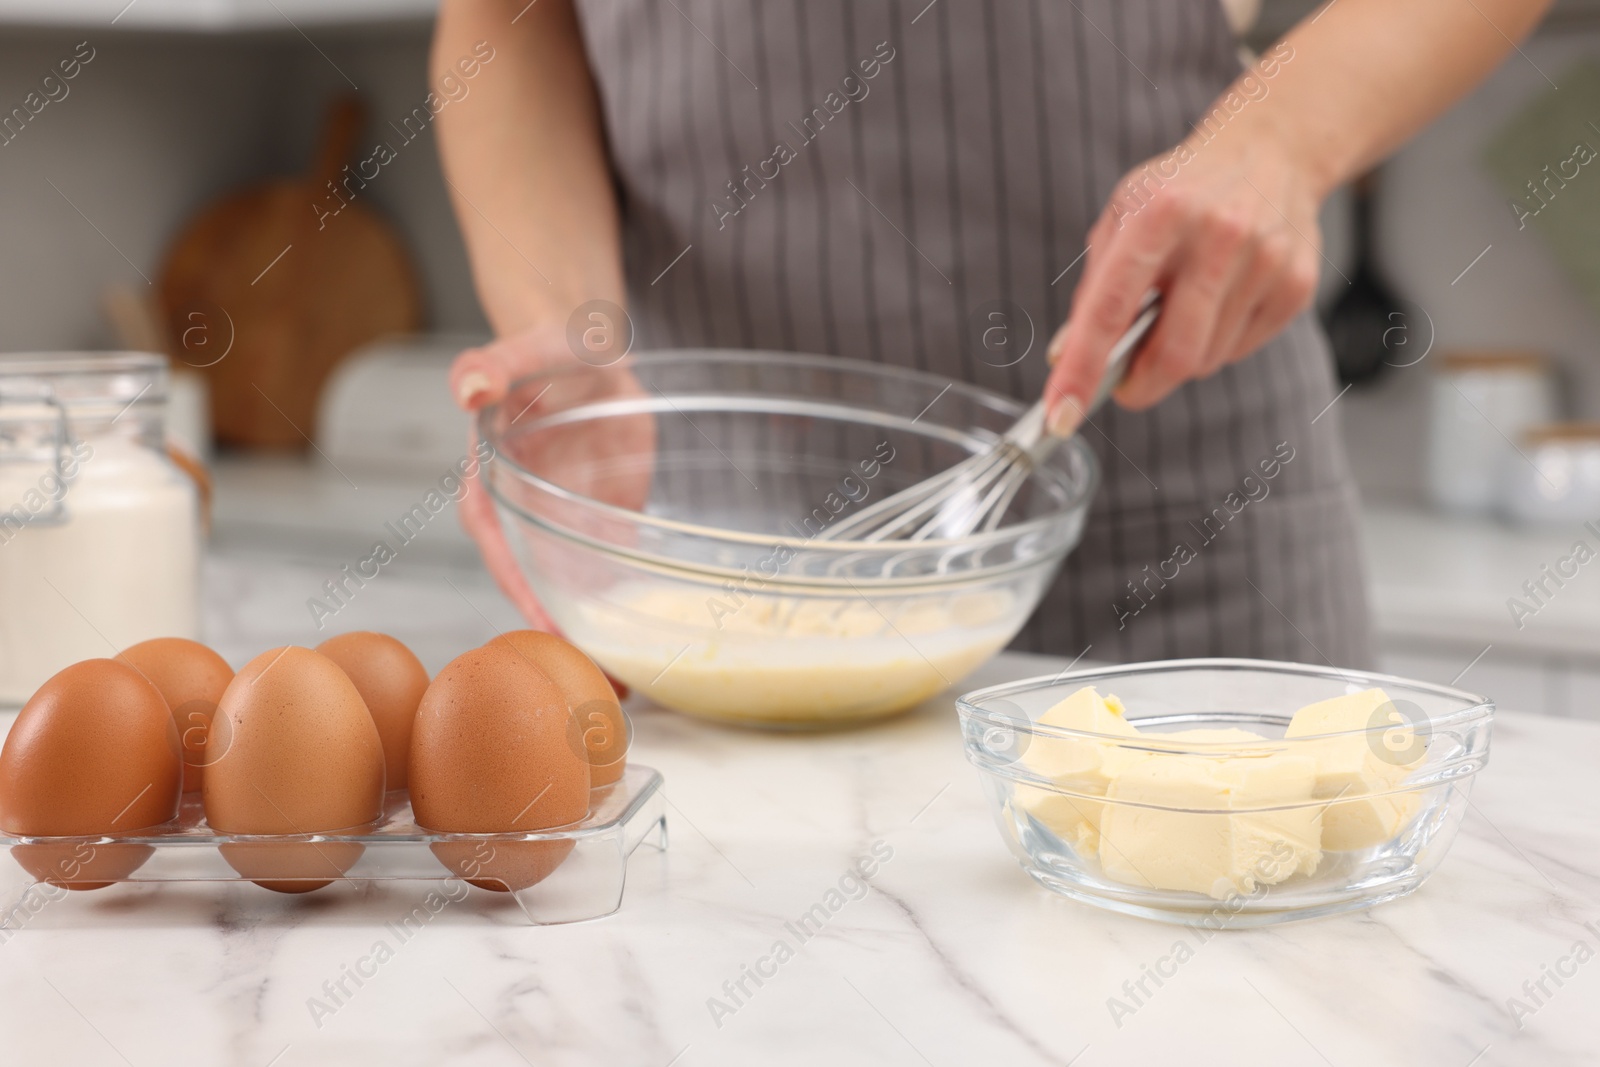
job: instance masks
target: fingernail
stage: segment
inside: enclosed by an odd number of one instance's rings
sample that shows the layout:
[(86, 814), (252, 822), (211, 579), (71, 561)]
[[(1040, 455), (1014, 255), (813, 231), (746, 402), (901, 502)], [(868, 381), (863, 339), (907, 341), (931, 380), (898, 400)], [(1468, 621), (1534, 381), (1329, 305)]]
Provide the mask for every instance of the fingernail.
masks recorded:
[(1058, 337), (1053, 339), (1047, 348), (1046, 353), (1047, 363), (1053, 367), (1060, 358), (1063, 345), (1062, 339)]
[(471, 409), (477, 407), (482, 395), (489, 391), (491, 382), (487, 375), (479, 371), (471, 371), (463, 376), (457, 388), (457, 399), (460, 406)]
[(1049, 417), (1049, 429), (1052, 435), (1065, 439), (1075, 433), (1082, 423), (1082, 406), (1073, 397), (1067, 396), (1057, 405)]

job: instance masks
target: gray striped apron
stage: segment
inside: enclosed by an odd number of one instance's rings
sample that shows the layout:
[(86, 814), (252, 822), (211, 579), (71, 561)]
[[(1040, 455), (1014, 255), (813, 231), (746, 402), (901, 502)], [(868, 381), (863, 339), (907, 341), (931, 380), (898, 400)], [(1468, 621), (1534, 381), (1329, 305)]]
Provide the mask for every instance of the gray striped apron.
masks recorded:
[[(624, 252), (639, 345), (778, 349), (833, 354), (938, 372), (1031, 401), (1047, 377), (1043, 343), (1068, 311), (1085, 235), (1120, 174), (1180, 141), (1240, 69), (1235, 42), (1216, 0), (578, 0), (583, 29), (599, 91), (624, 219)], [(1333, 379), (1326, 339), (1306, 315), (1260, 352), (1140, 414), (1107, 407), (1085, 433), (1106, 472), (1082, 540), (1014, 648), (1110, 661), (1231, 654), (1369, 667), (1372, 653), (1354, 493), (1339, 433)], [(984, 359), (969, 324), (997, 301), (1022, 310), (1040, 335), (1029, 356), (1008, 367)]]

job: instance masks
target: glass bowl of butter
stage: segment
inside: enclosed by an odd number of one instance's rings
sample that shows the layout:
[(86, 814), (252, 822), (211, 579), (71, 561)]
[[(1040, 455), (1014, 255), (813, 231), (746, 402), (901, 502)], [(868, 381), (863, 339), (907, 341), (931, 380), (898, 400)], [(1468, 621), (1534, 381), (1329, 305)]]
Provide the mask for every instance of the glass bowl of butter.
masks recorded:
[(664, 707), (727, 722), (786, 729), (828, 728), (902, 712), (956, 683), (1006, 645), (1026, 621), (1079, 536), (1098, 477), (1094, 455), (1080, 439), (1063, 444), (1032, 472), (996, 529), (960, 538), (870, 542), (828, 539), (830, 525), (995, 443), (1024, 409), (1010, 398), (945, 378), (880, 364), (775, 352), (681, 350), (642, 355), (599, 367), (576, 361), (515, 383), (505, 400), (480, 412), (477, 426), (488, 479), (511, 549), (531, 588), (557, 626), (610, 674)]
[(1474, 776), (1487, 762), (1494, 704), (1468, 692), (1378, 674), (1267, 661), (1196, 659), (1083, 670), (995, 686), (967, 694), (958, 701), (967, 758), (979, 769), (1002, 837), (1030, 875), (1054, 892), (1110, 910), (1181, 924), (1219, 928), (1259, 926), (1365, 908), (1412, 892), (1437, 868), (1459, 829)]

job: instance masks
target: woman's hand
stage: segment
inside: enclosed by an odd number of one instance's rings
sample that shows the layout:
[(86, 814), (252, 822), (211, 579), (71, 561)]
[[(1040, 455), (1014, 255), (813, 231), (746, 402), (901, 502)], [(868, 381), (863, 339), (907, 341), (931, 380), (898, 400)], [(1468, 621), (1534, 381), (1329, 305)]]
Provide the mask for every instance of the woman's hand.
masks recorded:
[(1281, 331), (1313, 299), (1321, 260), (1317, 210), (1324, 191), (1281, 141), (1265, 131), (1230, 127), (1208, 142), (1195, 134), (1172, 152), (1149, 161), (1125, 175), (1089, 235), (1086, 262), (1068, 319), (1046, 350), (1054, 367), (1045, 390), (1052, 432), (1065, 437), (1079, 428), (1112, 346), (1130, 326), (1148, 289), (1162, 292), (1163, 313), (1113, 396), (1126, 408), (1143, 409), (1156, 404), (1185, 382), (1206, 376), (1250, 354)]
[[(1089, 235), (1086, 263), (1069, 318), (1048, 349), (1054, 365), (1045, 393), (1053, 433), (1068, 434), (1082, 422), (1085, 399), (1094, 395), (1108, 351), (1130, 324), (1147, 289), (1163, 293), (1163, 314), (1115, 396), (1127, 408), (1151, 407), (1180, 385), (1246, 356), (1279, 332), (1312, 298), (1319, 272), (1318, 205), (1331, 189), (1372, 166), (1481, 80), (1537, 22), (1552, 0), (1478, 0), (1462, 5), (1409, 0), (1343, 0), (1323, 5), (1291, 31), (1254, 70), (1245, 72), (1207, 113), (1213, 137), (1196, 132), (1174, 151), (1127, 174)], [(1249, 101), (1241, 107), (1224, 106), (1235, 95)], [(1219, 130), (1213, 117), (1220, 111), (1229, 116)]]
[[(642, 396), (645, 392), (620, 353), (605, 348), (586, 349), (582, 361), (568, 347), (564, 332), (538, 327), (462, 353), (451, 368), (450, 387), (459, 405), (470, 413), (506, 399), (509, 434), (501, 445), (510, 452), (495, 461), (508, 460), (546, 480), (582, 496), (632, 510), (642, 509), (650, 489), (656, 430), (653, 416), (644, 412), (590, 421), (579, 421), (544, 431), (532, 428), (541, 414), (589, 405), (599, 401)], [(499, 521), (494, 503), (483, 481), (485, 467), (481, 467), (460, 505), (461, 522), (475, 541), (495, 582), (535, 629), (559, 632), (526, 582)], [(619, 535), (603, 518), (581, 509), (561, 518), (565, 524), (608, 540)], [(515, 392), (513, 382), (529, 375), (563, 369), (575, 371)], [(515, 503), (520, 483), (506, 481), (500, 486)]]
[[(471, 414), (504, 398), (512, 380), (556, 365), (562, 358), (571, 359), (559, 333), (536, 330), (463, 352), (454, 361), (450, 376), (450, 389), (459, 406)], [(527, 584), (505, 538), (484, 480), (485, 468), (480, 466), (459, 505), (460, 521), (478, 547), (487, 568), (501, 590), (533, 628), (550, 632), (557, 629)], [(469, 431), (469, 448), (476, 443), (476, 429)]]

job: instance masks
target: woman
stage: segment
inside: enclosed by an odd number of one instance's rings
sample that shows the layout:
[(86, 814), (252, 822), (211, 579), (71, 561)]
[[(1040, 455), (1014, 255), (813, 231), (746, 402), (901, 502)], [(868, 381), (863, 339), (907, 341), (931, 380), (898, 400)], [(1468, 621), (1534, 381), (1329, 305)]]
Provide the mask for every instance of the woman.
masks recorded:
[[(1234, 654), (1367, 667), (1372, 659), (1353, 490), (1340, 439), (1328, 347), (1307, 309), (1322, 265), (1316, 210), (1329, 191), (1369, 167), (1482, 78), (1535, 22), (1549, 0), (1334, 0), (1244, 70), (1224, 9), (1212, 0), (822, 0), (445, 0), (433, 49), (440, 74), (485, 40), (497, 51), (470, 104), (440, 114), (440, 144), (482, 301), (499, 341), (458, 358), (451, 387), (468, 410), (500, 397), (510, 378), (577, 357), (567, 343), (568, 320), (626, 304), (641, 347), (717, 346), (822, 352), (931, 370), (1031, 400), (1045, 391), (1055, 432), (1074, 431), (1110, 350), (1151, 288), (1163, 293), (1164, 311), (1115, 397), (1083, 430), (1106, 472), (1084, 536), (1016, 647), (1112, 660)], [(486, 493), (468, 495), (463, 516), (504, 590), (537, 625), (546, 620), (509, 559)]]

